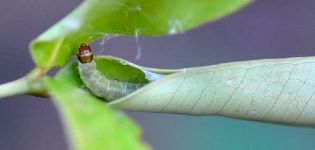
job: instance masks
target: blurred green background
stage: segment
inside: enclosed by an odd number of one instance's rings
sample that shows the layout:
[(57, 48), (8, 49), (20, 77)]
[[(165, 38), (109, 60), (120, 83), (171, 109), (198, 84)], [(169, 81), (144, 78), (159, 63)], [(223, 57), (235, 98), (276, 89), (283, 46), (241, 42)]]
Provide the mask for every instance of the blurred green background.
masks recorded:
[[(214, 64), (235, 61), (268, 58), (311, 56), (315, 56), (315, 21), (314, 17), (315, 11), (315, 1), (307, 0), (280, 0), (276, 1), (270, 0), (256, 0), (254, 3), (237, 13), (214, 23), (207, 24), (183, 34), (156, 38), (140, 38), (138, 44), (135, 38), (127, 37), (117, 37), (101, 40), (92, 45), (97, 53), (122, 57), (135, 63), (145, 66), (164, 68), (180, 68)], [(315, 129), (294, 127), (245, 121), (213, 116), (191, 116), (134, 112), (127, 113), (143, 127), (143, 139), (157, 150), (288, 150), (315, 150)], [(0, 83), (13, 80), (23, 75), (34, 66), (27, 49), (30, 41), (73, 9), (82, 1), (78, 0), (67, 1), (61, 0), (49, 1), (45, 0), (2, 0), (0, 6), (0, 42), (1, 46), (0, 55), (0, 64), (2, 68), (0, 72)], [(63, 150), (67, 149), (61, 124), (55, 108), (50, 100), (26, 96), (8, 98), (0, 101), (0, 149), (9, 150)], [(141, 49), (141, 59), (135, 59), (139, 49)]]

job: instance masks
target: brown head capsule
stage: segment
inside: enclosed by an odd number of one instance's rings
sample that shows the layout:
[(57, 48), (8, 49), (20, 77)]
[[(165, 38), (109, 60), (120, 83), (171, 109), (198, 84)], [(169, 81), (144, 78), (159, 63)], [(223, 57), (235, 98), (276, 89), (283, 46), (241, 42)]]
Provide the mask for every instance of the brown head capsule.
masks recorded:
[(77, 55), (78, 58), (80, 62), (84, 64), (84, 63), (88, 63), (92, 62), (93, 58), (93, 54), (91, 48), (88, 44), (84, 43), (80, 45), (79, 52)]

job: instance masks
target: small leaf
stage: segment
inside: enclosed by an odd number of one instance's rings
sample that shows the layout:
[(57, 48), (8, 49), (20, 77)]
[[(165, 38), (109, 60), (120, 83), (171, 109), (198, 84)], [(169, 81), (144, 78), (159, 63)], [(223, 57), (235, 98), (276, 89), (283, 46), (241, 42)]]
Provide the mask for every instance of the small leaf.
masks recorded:
[(68, 136), (71, 142), (73, 149), (78, 150), (146, 150), (150, 148), (140, 142), (140, 131), (136, 125), (132, 122), (123, 114), (119, 112), (114, 112), (101, 101), (94, 98), (82, 90), (62, 82), (47, 78), (45, 84), (54, 100), (62, 117), (67, 130)]
[(82, 4), (66, 17), (35, 39), (30, 45), (31, 53), (33, 59), (37, 65), (43, 68), (50, 68), (56, 66), (62, 66), (75, 54), (80, 43), (90, 43), (98, 39), (111, 34), (153, 36), (180, 33), (210, 21), (214, 21), (227, 15), (232, 13), (248, 4), (251, 0), (200, 0), (197, 2), (189, 0), (159, 0), (155, 1), (137, 0), (85, 0)]
[(253, 120), (301, 126), (310, 126), (315, 127), (315, 57), (303, 57), (301, 58), (274, 59), (236, 62), (211, 66), (191, 68), (185, 71), (176, 73), (169, 75), (146, 86), (127, 96), (109, 103), (113, 107), (137, 111), (186, 114), (193, 115), (218, 115), (249, 120)]

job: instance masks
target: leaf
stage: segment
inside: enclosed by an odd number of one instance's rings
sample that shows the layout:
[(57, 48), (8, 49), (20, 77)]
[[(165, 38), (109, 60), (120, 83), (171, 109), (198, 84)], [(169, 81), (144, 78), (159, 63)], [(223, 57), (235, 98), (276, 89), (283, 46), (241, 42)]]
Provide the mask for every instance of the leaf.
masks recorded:
[(72, 144), (72, 148), (76, 150), (104, 150), (102, 149), (111, 150), (147, 150), (150, 149), (139, 141), (140, 137), (140, 131), (138, 127), (123, 114), (116, 111), (114, 112), (100, 101), (94, 98), (82, 90), (74, 87), (62, 82), (47, 78), (44, 83), (47, 87), (57, 106), (64, 123), (67, 128), (68, 137)]
[[(97, 65), (98, 70), (107, 78), (113, 80), (117, 80), (125, 82), (138, 83), (148, 83), (145, 72), (141, 68), (141, 67), (131, 63), (123, 59), (110, 56), (96, 56), (95, 59), (94, 59)], [(80, 76), (78, 70), (78, 66), (77, 62), (75, 62), (67, 65), (60, 69), (55, 76), (55, 79), (70, 84), (74, 85), (72, 86), (80, 87), (84, 86), (82, 80), (81, 82)], [(145, 69), (148, 70), (153, 70), (152, 72), (166, 73), (170, 73), (173, 71), (171, 70), (163, 70), (161, 71), (157, 69), (151, 68)]]
[(300, 126), (310, 126), (315, 127), (315, 57), (303, 57), (301, 58), (273, 59), (238, 62), (229, 63), (203, 67), (191, 68), (186, 71), (176, 73), (169, 75), (146, 86), (127, 96), (109, 103), (112, 107), (137, 111), (186, 114), (191, 115), (218, 115), (249, 120), (254, 120)]
[(62, 66), (75, 54), (80, 43), (90, 43), (96, 40), (111, 34), (153, 36), (180, 33), (210, 21), (214, 21), (227, 15), (232, 13), (248, 4), (251, 0), (200, 0), (197, 2), (189, 0), (160, 0), (156, 1), (136, 0), (85, 0), (82, 4), (66, 17), (42, 34), (33, 41), (30, 46), (32, 58), (38, 66), (48, 69), (55, 66)]
[[(110, 103), (112, 107), (137, 111), (168, 113), (176, 113), (192, 115), (218, 115), (249, 120), (253, 120), (286, 124), (300, 126), (310, 126), (315, 127), (315, 80), (311, 77), (315, 77), (315, 57), (304, 57), (300, 58), (270, 59), (228, 63), (210, 66), (181, 69), (182, 70), (162, 70), (137, 66), (143, 70), (150, 71), (157, 73), (162, 73), (167, 76), (151, 83), (131, 94), (127, 96)], [(72, 68), (63, 68), (55, 78), (59, 80), (64, 79), (81, 81), (78, 73), (74, 76), (67, 76), (68, 72), (73, 72)], [(98, 61), (118, 61), (122, 59), (106, 56), (98, 57)], [(125, 74), (125, 79), (134, 76), (131, 74)], [(112, 64), (108, 63), (102, 67), (107, 68)], [(128, 69), (120, 71), (124, 76), (124, 72), (128, 72)], [(106, 69), (102, 70), (106, 73)], [(123, 63), (128, 65), (128, 62)]]
[(79, 63), (75, 62), (66, 65), (58, 71), (56, 75), (55, 74), (55, 79), (65, 83), (70, 84), (73, 86), (77, 87), (81, 87), (83, 86), (83, 82), (81, 81), (78, 69), (78, 64)]

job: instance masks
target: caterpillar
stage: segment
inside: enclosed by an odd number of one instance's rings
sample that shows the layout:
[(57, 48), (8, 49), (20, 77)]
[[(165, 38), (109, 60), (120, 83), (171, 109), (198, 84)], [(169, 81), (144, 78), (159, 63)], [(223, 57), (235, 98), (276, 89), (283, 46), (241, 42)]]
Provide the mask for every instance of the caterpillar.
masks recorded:
[[(91, 92), (97, 96), (109, 101), (112, 101), (118, 99), (131, 93), (137, 90), (145, 85), (147, 83), (134, 83), (126, 82), (115, 80), (111, 80), (107, 78), (103, 75), (97, 70), (97, 66), (94, 60), (93, 59), (93, 54), (90, 45), (84, 43), (80, 45), (77, 56), (79, 61), (78, 64), (78, 68), (81, 80), (82, 80), (84, 84)], [(162, 77), (163, 75), (158, 74), (146, 71), (141, 69), (149, 81), (150, 82), (151, 82), (158, 79)]]

